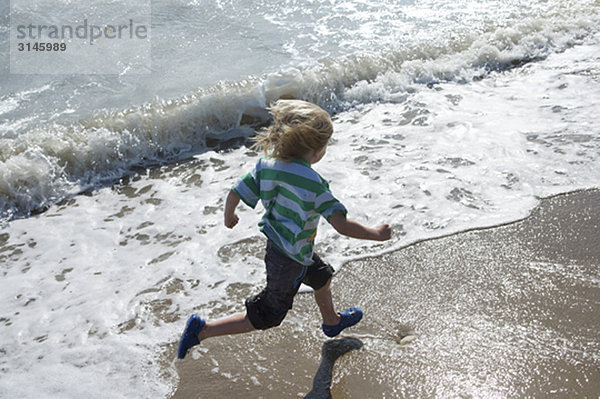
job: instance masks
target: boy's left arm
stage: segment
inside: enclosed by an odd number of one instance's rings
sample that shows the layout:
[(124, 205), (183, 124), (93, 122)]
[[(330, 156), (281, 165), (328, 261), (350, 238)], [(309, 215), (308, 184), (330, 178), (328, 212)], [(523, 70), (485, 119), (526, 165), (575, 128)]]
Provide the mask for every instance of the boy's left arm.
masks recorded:
[(235, 212), (236, 208), (240, 201), (240, 197), (232, 190), (230, 190), (227, 197), (225, 205), (224, 216), (224, 222), (225, 226), (231, 229), (239, 222), (239, 218)]

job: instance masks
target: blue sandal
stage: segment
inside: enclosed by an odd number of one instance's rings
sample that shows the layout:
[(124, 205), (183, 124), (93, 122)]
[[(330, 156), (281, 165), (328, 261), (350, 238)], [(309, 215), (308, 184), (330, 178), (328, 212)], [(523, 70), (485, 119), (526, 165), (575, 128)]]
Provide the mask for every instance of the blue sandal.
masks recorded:
[(194, 346), (199, 344), (200, 342), (198, 338), (198, 335), (204, 327), (207, 322), (193, 313), (189, 318), (180, 340), (178, 350), (178, 355), (177, 355), (179, 359), (184, 359), (189, 349)]
[(362, 310), (356, 307), (352, 307), (347, 309), (343, 313), (338, 313), (341, 317), (340, 322), (336, 325), (331, 326), (329, 325), (322, 324), (322, 328), (324, 333), (329, 337), (334, 337), (340, 334), (342, 330), (343, 330), (356, 324), (362, 319), (363, 314)]

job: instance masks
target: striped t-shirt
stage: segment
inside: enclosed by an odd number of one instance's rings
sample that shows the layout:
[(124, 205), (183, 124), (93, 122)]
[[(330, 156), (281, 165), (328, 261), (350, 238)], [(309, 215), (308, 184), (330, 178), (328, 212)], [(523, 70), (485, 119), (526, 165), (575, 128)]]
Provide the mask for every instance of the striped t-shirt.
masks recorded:
[(291, 258), (304, 265), (312, 265), (313, 247), (320, 216), (326, 217), (327, 221), (334, 211), (340, 211), (346, 214), (347, 210), (330, 192), (328, 183), (315, 171), (311, 168), (309, 163), (303, 159), (299, 159), (289, 162), (268, 158), (260, 158), (252, 172), (242, 177), (232, 188), (244, 203), (254, 209), (260, 199), (265, 209), (265, 213), (259, 223), (260, 229), (280, 250)]

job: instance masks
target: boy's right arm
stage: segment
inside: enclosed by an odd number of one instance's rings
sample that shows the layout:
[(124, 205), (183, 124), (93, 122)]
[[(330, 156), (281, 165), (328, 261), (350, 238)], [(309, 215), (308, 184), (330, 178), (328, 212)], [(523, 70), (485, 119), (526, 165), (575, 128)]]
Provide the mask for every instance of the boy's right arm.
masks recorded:
[(238, 223), (239, 219), (235, 212), (236, 208), (240, 201), (240, 197), (232, 190), (230, 190), (226, 200), (224, 214), (224, 222), (225, 226), (231, 229)]
[(391, 238), (391, 227), (387, 224), (383, 224), (375, 228), (369, 228), (355, 221), (346, 218), (345, 214), (341, 212), (335, 212), (329, 217), (329, 222), (340, 234), (354, 238), (381, 241), (387, 240)]

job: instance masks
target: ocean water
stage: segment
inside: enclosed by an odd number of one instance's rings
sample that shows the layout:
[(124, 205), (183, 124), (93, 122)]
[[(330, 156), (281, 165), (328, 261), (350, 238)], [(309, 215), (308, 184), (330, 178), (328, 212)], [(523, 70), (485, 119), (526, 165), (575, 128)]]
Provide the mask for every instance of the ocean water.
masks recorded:
[[(315, 102), (333, 114), (335, 137), (324, 159), (313, 167), (329, 181), (333, 192), (349, 208), (349, 217), (368, 225), (391, 223), (394, 234), (388, 243), (371, 243), (342, 238), (324, 221), (319, 228), (317, 250), (338, 269), (350, 259), (389, 251), (422, 239), (513, 221), (527, 216), (541, 197), (577, 189), (600, 187), (600, 1), (435, 0), (423, 1), (284, 1), (256, 2), (157, 0), (152, 2), (152, 61), (147, 74), (131, 74), (125, 65), (119, 75), (17, 75), (3, 62), (0, 74), (0, 287), (0, 396), (76, 397), (97, 390), (99, 397), (168, 397), (177, 383), (172, 350), (191, 311), (214, 318), (241, 306), (230, 298), (232, 290), (258, 290), (263, 282), (263, 239), (257, 229), (262, 210), (239, 207), (240, 225), (229, 231), (222, 223), (223, 201), (232, 183), (251, 168), (259, 155), (249, 148), (248, 137), (268, 121), (267, 105), (278, 98), (299, 98)], [(8, 59), (10, 23), (8, 3), (0, 5), (0, 50)], [(52, 13), (33, 2), (27, 12), (52, 19)], [(64, 1), (63, 12), (69, 13), (69, 1)]]

